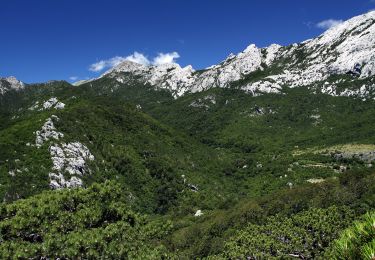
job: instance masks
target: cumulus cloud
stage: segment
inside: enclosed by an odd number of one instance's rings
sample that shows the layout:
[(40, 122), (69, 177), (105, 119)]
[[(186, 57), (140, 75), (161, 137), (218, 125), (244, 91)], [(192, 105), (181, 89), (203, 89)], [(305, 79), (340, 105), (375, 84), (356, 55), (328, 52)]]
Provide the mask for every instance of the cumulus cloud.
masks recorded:
[(78, 80), (78, 77), (77, 76), (72, 76), (68, 78), (72, 81), (74, 81)]
[(180, 56), (177, 52), (165, 53), (160, 53), (155, 57), (152, 60), (152, 61), (147, 58), (148, 57), (143, 54), (138, 52), (134, 52), (134, 53), (126, 57), (117, 56), (107, 60), (102, 60), (90, 65), (89, 70), (93, 72), (99, 72), (105, 69), (108, 69), (116, 66), (122, 62), (126, 61), (130, 61), (141, 64), (145, 66), (153, 65), (157, 66), (161, 65), (166, 64), (176, 63), (176, 59), (180, 57)]
[(116, 66), (122, 62), (125, 61), (126, 58), (118, 56), (117, 56), (107, 60), (102, 60), (93, 64), (90, 65), (89, 70), (94, 72), (98, 72), (103, 70), (103, 69), (112, 67)]
[(106, 61), (100, 61), (96, 63), (90, 65), (89, 70), (94, 72), (98, 72), (102, 70), (106, 67)]
[(131, 61), (137, 63), (147, 66), (148, 65), (150, 65), (150, 61), (149, 60), (144, 54), (136, 52), (133, 53), (133, 54), (126, 57), (125, 60)]
[(317, 27), (321, 29), (329, 29), (342, 23), (343, 21), (344, 20), (329, 19), (327, 20), (325, 20), (320, 22), (316, 24)]
[(155, 65), (159, 65), (175, 63), (175, 59), (179, 58), (180, 57), (178, 53), (176, 52), (173, 52), (169, 53), (159, 53), (153, 60), (153, 64)]

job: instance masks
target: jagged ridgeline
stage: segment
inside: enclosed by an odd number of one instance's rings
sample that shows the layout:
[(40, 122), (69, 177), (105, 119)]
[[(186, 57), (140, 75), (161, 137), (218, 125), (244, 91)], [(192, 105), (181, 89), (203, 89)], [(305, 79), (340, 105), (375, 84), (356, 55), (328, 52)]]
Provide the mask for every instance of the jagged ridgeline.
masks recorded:
[(272, 45), (264, 49), (251, 45), (237, 55), (232, 54), (220, 64), (196, 71), (190, 66), (183, 68), (176, 64), (147, 67), (127, 60), (98, 77), (72, 85), (62, 80), (38, 84), (26, 84), (12, 77), (0, 79), (0, 197), (3, 201), (0, 210), (0, 255), (4, 258), (15, 256), (21, 258), (137, 258), (190, 258), (236, 259), (303, 258), (374, 259), (374, 230), (368, 227), (374, 216), (375, 184), (375, 12), (370, 12), (333, 27), (317, 38), (288, 46)]

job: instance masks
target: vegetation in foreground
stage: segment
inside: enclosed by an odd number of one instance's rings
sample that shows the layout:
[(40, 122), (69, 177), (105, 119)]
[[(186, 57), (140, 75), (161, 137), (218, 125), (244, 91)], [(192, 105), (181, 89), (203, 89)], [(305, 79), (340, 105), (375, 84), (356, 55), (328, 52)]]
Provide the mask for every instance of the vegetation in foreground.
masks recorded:
[(0, 258), (82, 258), (108, 258), (112, 259), (127, 258), (147, 259), (174, 258), (185, 259), (203, 257), (212, 259), (275, 258), (302, 257), (306, 259), (332, 257), (339, 259), (372, 259), (374, 238), (374, 212), (364, 215), (362, 222), (352, 222), (369, 209), (374, 207), (375, 182), (375, 173), (346, 173), (338, 180), (316, 186), (306, 185), (292, 191), (288, 189), (275, 194), (257, 199), (244, 201), (229, 209), (213, 211), (200, 218), (188, 216), (181, 218), (175, 218), (170, 215), (143, 215), (135, 212), (132, 208), (132, 199), (129, 192), (115, 182), (106, 182), (102, 184), (93, 184), (91, 188), (44, 192), (36, 196), (9, 204), (2, 204), (0, 210)]

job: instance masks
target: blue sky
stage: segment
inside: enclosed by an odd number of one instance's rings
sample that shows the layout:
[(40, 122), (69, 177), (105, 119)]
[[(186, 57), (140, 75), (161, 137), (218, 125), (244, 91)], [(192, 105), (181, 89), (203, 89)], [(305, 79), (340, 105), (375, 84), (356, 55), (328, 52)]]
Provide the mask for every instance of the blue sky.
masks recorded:
[(327, 27), (336, 21), (347, 19), (375, 8), (375, 0), (255, 0), (122, 0), (0, 0), (0, 76), (14, 76), (27, 83), (59, 79), (71, 81), (94, 77), (116, 62), (129, 56), (150, 63), (175, 61), (182, 66), (190, 64), (197, 69), (204, 68), (221, 61), (231, 52), (238, 53), (251, 43), (263, 48), (272, 43), (286, 45), (317, 36)]

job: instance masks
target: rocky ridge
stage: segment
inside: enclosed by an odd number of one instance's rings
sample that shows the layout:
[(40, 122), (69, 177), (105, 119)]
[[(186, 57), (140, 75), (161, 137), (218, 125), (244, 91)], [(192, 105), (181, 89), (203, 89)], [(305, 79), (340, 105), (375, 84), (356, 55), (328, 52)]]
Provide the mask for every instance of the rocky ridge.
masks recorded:
[[(365, 14), (357, 16), (331, 28), (315, 39), (307, 40), (301, 43), (284, 46), (273, 44), (265, 48), (259, 48), (253, 44), (249, 45), (246, 49), (236, 55), (231, 54), (219, 64), (211, 66), (203, 70), (194, 70), (192, 66), (182, 67), (175, 63), (157, 65), (144, 65), (129, 61), (125, 61), (106, 72), (98, 78), (73, 83), (77, 86), (105, 77), (112, 78), (124, 85), (135, 78), (143, 84), (149, 84), (157, 88), (169, 90), (176, 99), (187, 93), (199, 92), (216, 87), (237, 87), (255, 96), (265, 93), (281, 93), (284, 87), (297, 87), (306, 86), (320, 92), (336, 96), (350, 96), (365, 99), (374, 94), (375, 86), (374, 79), (354, 89), (343, 89), (336, 87), (344, 83), (342, 79), (333, 82), (328, 79), (335, 75), (346, 75), (356, 66), (360, 67), (360, 72), (355, 79), (363, 80), (375, 76), (375, 10)], [(11, 90), (20, 90), (25, 88), (25, 84), (13, 77), (0, 78), (0, 96)]]
[[(311, 87), (328, 79), (333, 75), (339, 75), (348, 74), (357, 63), (362, 69), (358, 79), (364, 79), (375, 75), (375, 11), (367, 13), (353, 18), (328, 30), (317, 38), (284, 47), (274, 44), (266, 48), (258, 48), (253, 44), (237, 55), (231, 54), (220, 64), (209, 67), (204, 70), (196, 71), (190, 66), (182, 67), (175, 63), (158, 66), (147, 66), (128, 61), (124, 62), (104, 73), (101, 77), (115, 78), (120, 83), (126, 83), (129, 79), (129, 74), (136, 77), (145, 84), (150, 84), (158, 88), (169, 89), (176, 98), (187, 93), (199, 92), (214, 87), (229, 87), (235, 84), (240, 88), (254, 95), (265, 93), (280, 93), (284, 86), (291, 87), (307, 86)], [(337, 91), (335, 87), (339, 82), (330, 83), (332, 89), (322, 88), (318, 90), (328, 94), (354, 96), (366, 92), (371, 92), (375, 84), (365, 85), (357, 94), (347, 90), (342, 94)], [(251, 77), (258, 72), (263, 73), (262, 77)]]

